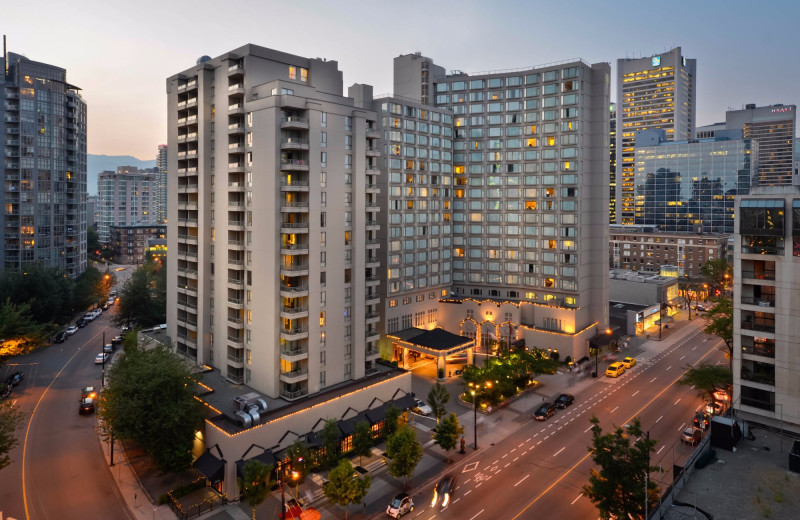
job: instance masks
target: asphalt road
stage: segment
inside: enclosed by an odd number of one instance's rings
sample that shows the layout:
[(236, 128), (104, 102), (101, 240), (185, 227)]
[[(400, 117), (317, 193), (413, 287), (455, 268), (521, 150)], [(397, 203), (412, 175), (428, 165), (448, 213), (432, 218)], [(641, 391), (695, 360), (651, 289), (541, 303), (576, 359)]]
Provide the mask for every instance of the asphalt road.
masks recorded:
[(0, 517), (31, 520), (107, 519), (129, 520), (131, 516), (121, 497), (104, 458), (95, 432), (96, 420), (95, 415), (78, 415), (80, 388), (90, 385), (100, 388), (102, 366), (94, 364), (94, 358), (102, 349), (103, 331), (107, 342), (119, 331), (110, 325), (107, 311), (61, 344), (55, 344), (25, 356), (14, 358), (5, 371), (20, 370), (25, 372), (24, 382), (15, 389), (12, 399), (27, 413), (26, 420), (17, 432), (20, 445), (11, 452), (12, 464), (3, 470), (0, 491)]
[(596, 415), (604, 432), (628, 423), (635, 416), (640, 418), (644, 432), (650, 430), (651, 438), (659, 440), (651, 460), (668, 471), (662, 474), (654, 472), (651, 478), (667, 482), (671, 478), (672, 464), (684, 461), (692, 450), (680, 442), (680, 433), (702, 403), (693, 388), (675, 384), (688, 365), (701, 361), (725, 362), (719, 347), (722, 341), (705, 335), (694, 326), (686, 328), (688, 335), (681, 334), (656, 357), (646, 363), (641, 363), (617, 379), (603, 378), (576, 395), (576, 403), (545, 422), (527, 421), (514, 433), (495, 445), (484, 448), (463, 462), (452, 466), (448, 472), (457, 474), (458, 484), (451, 503), (446, 510), (431, 507), (432, 490), (435, 479), (412, 495), (417, 507), (407, 518), (480, 520), (523, 519), (582, 519), (597, 518), (596, 507), (582, 493), (582, 486), (587, 483), (592, 461), (587, 448), (591, 444), (590, 417)]

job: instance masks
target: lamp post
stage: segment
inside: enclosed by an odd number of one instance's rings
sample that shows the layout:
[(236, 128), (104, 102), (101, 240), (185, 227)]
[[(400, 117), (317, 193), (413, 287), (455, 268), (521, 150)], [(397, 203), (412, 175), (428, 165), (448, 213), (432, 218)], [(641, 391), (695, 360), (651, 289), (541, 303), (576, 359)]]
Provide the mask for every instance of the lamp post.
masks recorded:
[[(599, 366), (598, 359), (599, 350), (597, 346), (597, 339), (599, 335), (597, 331), (597, 325), (595, 334), (590, 341), (590, 345), (593, 346), (595, 355), (595, 370), (593, 374), (594, 378), (598, 377)], [(609, 327), (605, 329), (605, 334), (609, 336), (611, 335), (612, 331)]]
[(474, 450), (478, 450), (477, 439), (477, 399), (478, 399), (476, 390), (472, 389), (471, 393), (473, 400), (474, 422)]
[(104, 348), (105, 344), (105, 331), (103, 331), (102, 340), (101, 352), (102, 358), (101, 381), (101, 388), (104, 388), (105, 359), (106, 359)]
[[(284, 520), (286, 519), (285, 494), (284, 489), (285, 482), (283, 477), (281, 480), (281, 497), (282, 509), (281, 518)], [(292, 481), (296, 481), (299, 477), (299, 473), (296, 471), (291, 471), (291, 477)], [(284, 474), (285, 477), (285, 471)]]

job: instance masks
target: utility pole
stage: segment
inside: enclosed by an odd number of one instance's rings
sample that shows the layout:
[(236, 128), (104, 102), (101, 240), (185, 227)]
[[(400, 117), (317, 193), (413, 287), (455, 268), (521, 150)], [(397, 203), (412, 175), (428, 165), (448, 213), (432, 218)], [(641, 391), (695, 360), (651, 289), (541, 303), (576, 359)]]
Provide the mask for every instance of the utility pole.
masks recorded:
[(105, 361), (106, 357), (104, 348), (105, 344), (105, 331), (103, 331), (101, 349), (102, 360), (101, 381), (101, 391), (104, 387), (105, 365)]

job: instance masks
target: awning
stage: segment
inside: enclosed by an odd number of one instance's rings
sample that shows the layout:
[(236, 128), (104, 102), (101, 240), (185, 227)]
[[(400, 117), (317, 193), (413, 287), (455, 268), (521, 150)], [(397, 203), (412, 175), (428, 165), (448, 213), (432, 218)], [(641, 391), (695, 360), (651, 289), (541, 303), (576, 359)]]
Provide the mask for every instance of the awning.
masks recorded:
[(394, 400), (390, 402), (394, 407), (402, 411), (407, 411), (416, 406), (415, 398), (409, 394), (407, 394), (402, 397)]
[(206, 451), (194, 462), (193, 467), (197, 470), (213, 483), (217, 483), (223, 480), (224, 474), (225, 461), (219, 459), (209, 451)]
[(365, 414), (371, 425), (374, 425), (379, 423), (385, 419), (385, 406), (387, 405), (383, 404), (373, 409), (365, 410)]
[(358, 422), (365, 422), (369, 424), (369, 420), (364, 412), (359, 412), (357, 415), (349, 419), (339, 420), (337, 424), (344, 437), (354, 434), (355, 430), (355, 427)]
[(274, 470), (277, 466), (277, 460), (271, 450), (265, 450), (264, 452), (251, 458), (247, 460), (243, 460), (236, 462), (236, 473), (238, 478), (243, 478), (244, 472), (244, 467), (246, 463), (250, 460), (256, 460), (266, 465), (272, 466)]

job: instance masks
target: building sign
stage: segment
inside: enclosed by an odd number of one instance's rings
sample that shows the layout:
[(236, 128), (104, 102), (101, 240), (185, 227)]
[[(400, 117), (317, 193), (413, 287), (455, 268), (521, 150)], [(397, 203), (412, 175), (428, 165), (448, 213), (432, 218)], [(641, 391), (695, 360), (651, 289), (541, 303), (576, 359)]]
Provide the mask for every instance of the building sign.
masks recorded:
[(773, 113), (781, 113), (792, 112), (792, 107), (781, 107), (779, 108), (775, 108), (770, 111)]
[(659, 56), (655, 56), (654, 58), (653, 56), (651, 62), (654, 67), (662, 65), (661, 64), (661, 57)]

